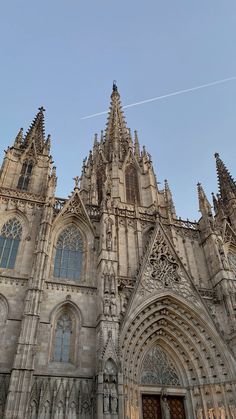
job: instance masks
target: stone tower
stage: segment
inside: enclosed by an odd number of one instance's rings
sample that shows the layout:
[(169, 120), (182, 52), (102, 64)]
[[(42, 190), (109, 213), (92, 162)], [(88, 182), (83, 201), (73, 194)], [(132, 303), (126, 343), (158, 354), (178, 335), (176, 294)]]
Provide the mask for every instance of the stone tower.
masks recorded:
[(93, 147), (84, 161), (80, 178), (76, 175), (74, 190), (67, 199), (57, 198), (55, 192), (57, 179), (50, 152), (50, 136), (44, 137), (44, 109), (40, 108), (26, 135), (20, 130), (13, 144), (6, 152), (0, 175), (0, 409), (0, 418), (59, 419), (97, 419), (236, 418), (236, 197), (236, 184), (219, 155), (215, 155), (220, 194), (213, 196), (214, 212), (201, 185), (197, 186), (201, 216), (198, 222), (185, 221), (177, 217), (168, 181), (164, 182), (164, 189), (159, 190), (150, 155), (144, 147), (141, 151), (137, 132), (131, 133), (124, 118), (118, 89), (114, 83), (106, 130), (95, 136)]

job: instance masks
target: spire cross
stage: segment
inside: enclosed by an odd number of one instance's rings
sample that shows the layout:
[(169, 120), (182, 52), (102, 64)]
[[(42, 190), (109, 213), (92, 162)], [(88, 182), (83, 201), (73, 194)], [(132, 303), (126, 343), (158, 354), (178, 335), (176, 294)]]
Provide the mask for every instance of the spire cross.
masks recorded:
[(82, 179), (78, 176), (76, 176), (72, 179), (75, 181), (75, 188), (78, 188), (79, 186), (79, 181)]
[(44, 112), (45, 110), (43, 106), (42, 106), (37, 109), (41, 112)]

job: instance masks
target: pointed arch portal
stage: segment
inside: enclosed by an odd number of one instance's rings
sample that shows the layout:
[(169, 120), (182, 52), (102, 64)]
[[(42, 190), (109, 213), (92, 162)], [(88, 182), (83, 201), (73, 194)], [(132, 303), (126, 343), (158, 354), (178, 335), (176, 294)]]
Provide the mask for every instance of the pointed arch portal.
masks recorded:
[[(193, 417), (197, 402), (201, 398), (199, 386), (203, 386), (207, 388), (214, 383), (222, 381), (222, 374), (227, 381), (232, 379), (226, 355), (226, 350), (209, 324), (206, 313), (200, 317), (192, 308), (176, 297), (166, 295), (150, 299), (145, 306), (144, 302), (141, 308), (133, 312), (128, 322), (125, 322), (121, 337), (122, 354), (125, 380), (126, 402), (125, 408), (127, 416), (136, 419), (142, 417), (146, 419), (154, 417), (163, 418), (164, 400), (163, 398), (166, 392), (166, 401), (171, 411), (171, 416), (180, 419), (187, 417)], [(158, 416), (150, 416), (153, 409), (163, 413)], [(190, 389), (197, 397), (194, 405)], [(179, 412), (177, 416), (173, 416), (174, 409)]]

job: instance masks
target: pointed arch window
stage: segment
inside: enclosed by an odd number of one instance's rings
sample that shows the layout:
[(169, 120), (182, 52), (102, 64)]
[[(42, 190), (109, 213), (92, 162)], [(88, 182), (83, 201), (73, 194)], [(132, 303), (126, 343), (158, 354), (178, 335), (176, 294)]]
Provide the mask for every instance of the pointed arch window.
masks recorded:
[(100, 168), (97, 173), (97, 189), (98, 201), (98, 205), (102, 202), (103, 196), (103, 192), (104, 184), (106, 180), (106, 178), (105, 171), (101, 168)]
[(228, 253), (228, 261), (231, 268), (234, 272), (236, 275), (236, 253), (235, 249), (230, 249)]
[(146, 355), (144, 359), (142, 367), (141, 382), (142, 384), (155, 385), (159, 385), (180, 386), (180, 380), (177, 371), (172, 361), (164, 350), (160, 346), (156, 345), (155, 347), (150, 350)]
[(29, 185), (30, 179), (32, 174), (33, 166), (33, 162), (31, 161), (25, 161), (22, 166), (21, 173), (18, 182), (17, 188), (23, 190), (27, 190)]
[(127, 203), (138, 203), (140, 202), (139, 193), (139, 189), (137, 172), (135, 167), (131, 164), (127, 166), (126, 167), (125, 174), (126, 194), (126, 199)]
[(18, 249), (22, 234), (22, 228), (21, 224), (17, 218), (13, 218), (9, 220), (2, 226), (0, 234), (0, 267), (3, 268), (13, 269), (15, 265), (16, 258)]
[(70, 362), (71, 358), (72, 330), (72, 318), (68, 312), (63, 312), (58, 319), (56, 324), (54, 340), (53, 355), (53, 361), (58, 362)]
[(78, 228), (72, 225), (66, 228), (60, 235), (57, 241), (56, 247), (56, 251), (54, 267), (54, 277), (59, 278), (70, 279), (75, 280), (79, 280), (81, 276), (83, 253), (83, 242)]

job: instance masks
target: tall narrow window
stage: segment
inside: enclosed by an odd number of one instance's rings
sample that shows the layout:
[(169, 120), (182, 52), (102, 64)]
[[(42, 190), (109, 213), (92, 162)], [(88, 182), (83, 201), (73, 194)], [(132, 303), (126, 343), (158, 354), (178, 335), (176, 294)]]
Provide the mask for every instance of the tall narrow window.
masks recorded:
[(126, 193), (126, 199), (127, 203), (139, 203), (140, 199), (139, 198), (139, 188), (138, 181), (137, 172), (134, 166), (130, 164), (126, 168), (125, 173)]
[(23, 190), (27, 190), (32, 172), (33, 167), (33, 163), (30, 161), (25, 161), (22, 166), (22, 168), (18, 183), (17, 188)]
[(72, 320), (70, 316), (67, 312), (63, 312), (57, 321), (54, 340), (53, 361), (60, 362), (70, 362), (71, 343), (72, 331)]
[(0, 235), (0, 267), (3, 268), (13, 269), (15, 265), (15, 262), (19, 245), (21, 239), (22, 231), (22, 227), (20, 222), (16, 218), (12, 218), (5, 223), (2, 227)]
[(56, 246), (56, 251), (54, 269), (54, 277), (76, 280), (79, 280), (81, 275), (82, 262), (83, 250), (83, 242), (79, 231), (76, 226), (69, 226), (61, 233), (58, 239)]
[(103, 169), (99, 169), (97, 173), (97, 187), (98, 201), (98, 205), (100, 204), (103, 198), (103, 191), (104, 185), (106, 178), (105, 173)]

